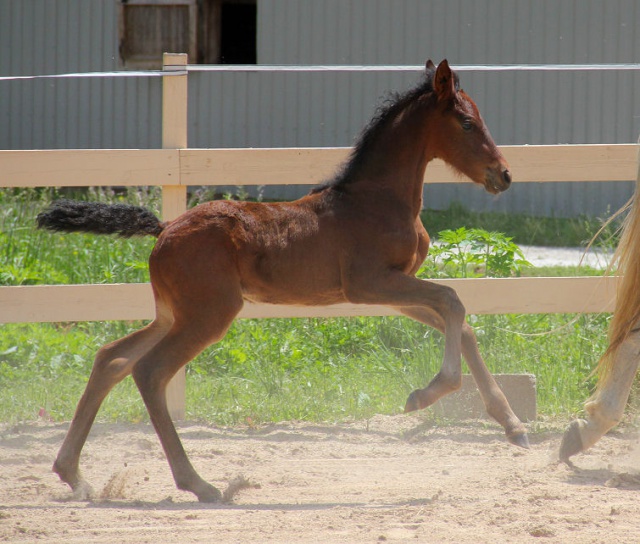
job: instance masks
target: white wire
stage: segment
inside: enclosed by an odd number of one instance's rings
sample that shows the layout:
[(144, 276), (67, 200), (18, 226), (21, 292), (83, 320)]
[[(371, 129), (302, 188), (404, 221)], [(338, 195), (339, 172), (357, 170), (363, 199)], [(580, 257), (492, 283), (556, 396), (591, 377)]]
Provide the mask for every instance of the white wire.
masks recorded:
[[(187, 65), (188, 71), (199, 72), (338, 72), (413, 72), (424, 71), (425, 66), (403, 65), (313, 65), (309, 66), (299, 65)], [(538, 65), (470, 65), (450, 66), (455, 71), (589, 71), (612, 70), (640, 70), (640, 63), (633, 64), (560, 64)]]
[[(298, 65), (193, 65), (181, 66), (171, 67), (177, 69), (167, 70), (94, 72), (13, 76), (0, 76), (0, 81), (67, 78), (107, 78), (130, 77), (156, 77), (185, 75), (189, 72), (244, 72), (248, 73), (267, 72), (419, 72), (424, 70), (424, 66), (402, 65), (372, 65), (368, 66), (350, 65), (314, 65), (310, 66)], [(640, 70), (640, 63), (632, 64), (566, 64), (530, 65), (468, 65), (452, 66), (453, 70), (461, 72), (550, 71), (633, 71)]]
[(19, 76), (0, 76), (0, 81), (13, 80), (53, 79), (64, 78), (100, 78), (123, 77), (161, 77), (167, 75), (186, 75), (186, 71), (182, 69), (182, 72), (176, 71), (127, 71), (105, 72), (72, 73), (58, 74), (33, 75)]

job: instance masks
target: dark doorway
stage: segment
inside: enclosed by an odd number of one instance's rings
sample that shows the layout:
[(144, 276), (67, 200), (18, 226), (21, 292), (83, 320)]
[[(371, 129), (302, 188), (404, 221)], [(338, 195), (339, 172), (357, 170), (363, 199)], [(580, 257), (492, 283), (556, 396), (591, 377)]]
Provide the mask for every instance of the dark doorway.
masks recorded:
[(225, 64), (256, 64), (257, 57), (256, 50), (257, 14), (256, 3), (223, 2), (221, 12), (220, 63)]

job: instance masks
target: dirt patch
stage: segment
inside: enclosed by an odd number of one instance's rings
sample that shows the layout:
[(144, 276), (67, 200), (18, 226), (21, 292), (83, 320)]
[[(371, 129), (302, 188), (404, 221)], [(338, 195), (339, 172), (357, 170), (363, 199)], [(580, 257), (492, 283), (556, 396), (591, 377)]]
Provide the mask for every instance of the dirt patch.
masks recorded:
[(69, 501), (69, 491), (49, 469), (69, 425), (43, 422), (0, 428), (0, 541), (93, 542), (321, 542), (325, 543), (390, 542), (617, 542), (637, 542), (640, 531), (640, 453), (637, 435), (630, 431), (607, 435), (590, 453), (577, 457), (574, 469), (552, 461), (560, 439), (559, 432), (533, 433), (531, 451), (520, 450), (506, 443), (498, 427), (483, 421), (454, 426), (440, 426), (419, 416), (397, 416), (339, 425), (288, 423), (257, 428), (220, 428), (197, 424), (183, 424), (178, 428), (192, 461), (202, 476), (222, 490), (235, 484), (233, 504), (200, 505), (191, 494), (176, 490), (163, 453), (150, 425), (96, 424), (81, 459), (84, 472), (99, 498), (89, 502)]

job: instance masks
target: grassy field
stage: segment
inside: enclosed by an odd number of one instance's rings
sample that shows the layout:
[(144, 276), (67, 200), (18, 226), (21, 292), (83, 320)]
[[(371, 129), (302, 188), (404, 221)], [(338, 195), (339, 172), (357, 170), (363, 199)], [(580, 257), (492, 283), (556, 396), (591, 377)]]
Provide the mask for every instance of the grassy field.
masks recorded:
[[(206, 350), (188, 366), (187, 418), (222, 424), (272, 421), (294, 419), (328, 421), (368, 417), (376, 413), (400, 413), (410, 390), (424, 386), (440, 367), (443, 349), (441, 335), (405, 318), (353, 318), (341, 319), (240, 320), (235, 323), (224, 340)], [(539, 412), (544, 416), (567, 416), (579, 411), (593, 384), (589, 374), (606, 345), (607, 315), (503, 315), (499, 316), (470, 316), (486, 361), (493, 372), (511, 373), (528, 372), (537, 375)], [(0, 329), (0, 421), (9, 422), (34, 419), (44, 412), (55, 420), (69, 420), (90, 373), (94, 353), (100, 346), (140, 327), (140, 323), (111, 322), (103, 323), (7, 324)], [(148, 282), (146, 262), (153, 239), (116, 240), (88, 235), (57, 235), (33, 229), (35, 215), (55, 196), (48, 192), (0, 190), (0, 284)], [(507, 233), (516, 243), (545, 245), (578, 245), (589, 239), (601, 225), (597, 220), (578, 219), (568, 220), (473, 214), (457, 206), (447, 211), (426, 213), (424, 220), (430, 232), (473, 227)], [(103, 420), (142, 420), (148, 416), (131, 379), (127, 379), (111, 393), (98, 417)], [(90, 192), (82, 197), (110, 201), (120, 198), (158, 210), (158, 193), (141, 190), (123, 197), (103, 192)], [(538, 271), (521, 267), (519, 274), (562, 275), (563, 269)], [(572, 269), (566, 275), (598, 272)], [(615, 244), (611, 230), (603, 239)]]

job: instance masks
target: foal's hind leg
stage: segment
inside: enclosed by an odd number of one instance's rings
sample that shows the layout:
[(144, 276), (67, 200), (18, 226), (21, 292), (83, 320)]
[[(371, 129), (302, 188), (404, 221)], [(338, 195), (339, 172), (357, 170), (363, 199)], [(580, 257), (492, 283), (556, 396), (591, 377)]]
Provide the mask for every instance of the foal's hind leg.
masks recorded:
[(101, 404), (112, 388), (129, 374), (138, 358), (165, 334), (169, 324), (157, 319), (146, 327), (114, 342), (98, 350), (88, 383), (76, 409), (74, 417), (54, 464), (53, 469), (63, 481), (70, 485), (76, 498), (85, 500), (90, 497), (93, 492), (90, 486), (81, 475), (79, 469), (80, 454)]
[(166, 400), (166, 386), (178, 370), (185, 365), (203, 349), (222, 338), (243, 304), (241, 296), (232, 290), (230, 292), (207, 296), (204, 292), (200, 293), (201, 297), (197, 302), (192, 299), (185, 300), (185, 306), (175, 313), (176, 319), (170, 331), (147, 353), (139, 360), (133, 369), (132, 374), (144, 401), (171, 468), (177, 488), (194, 493), (201, 502), (217, 502), (221, 500), (221, 492), (201, 478), (191, 464), (183, 447), (169, 413)]
[[(486, 366), (480, 354), (475, 336), (471, 327), (465, 322), (462, 328), (462, 353), (473, 376), (487, 411), (489, 415), (502, 425), (509, 441), (516, 445), (527, 448), (529, 444), (525, 427), (519, 419), (513, 412), (506, 398)], [(440, 372), (425, 389), (418, 390), (412, 393), (407, 402), (406, 412), (422, 408), (432, 404), (439, 398), (450, 391), (443, 389), (441, 376)], [(428, 310), (424, 308), (410, 307), (412, 308), (401, 308), (402, 313), (410, 317), (435, 328), (444, 333), (445, 327), (443, 319), (433, 310)]]

